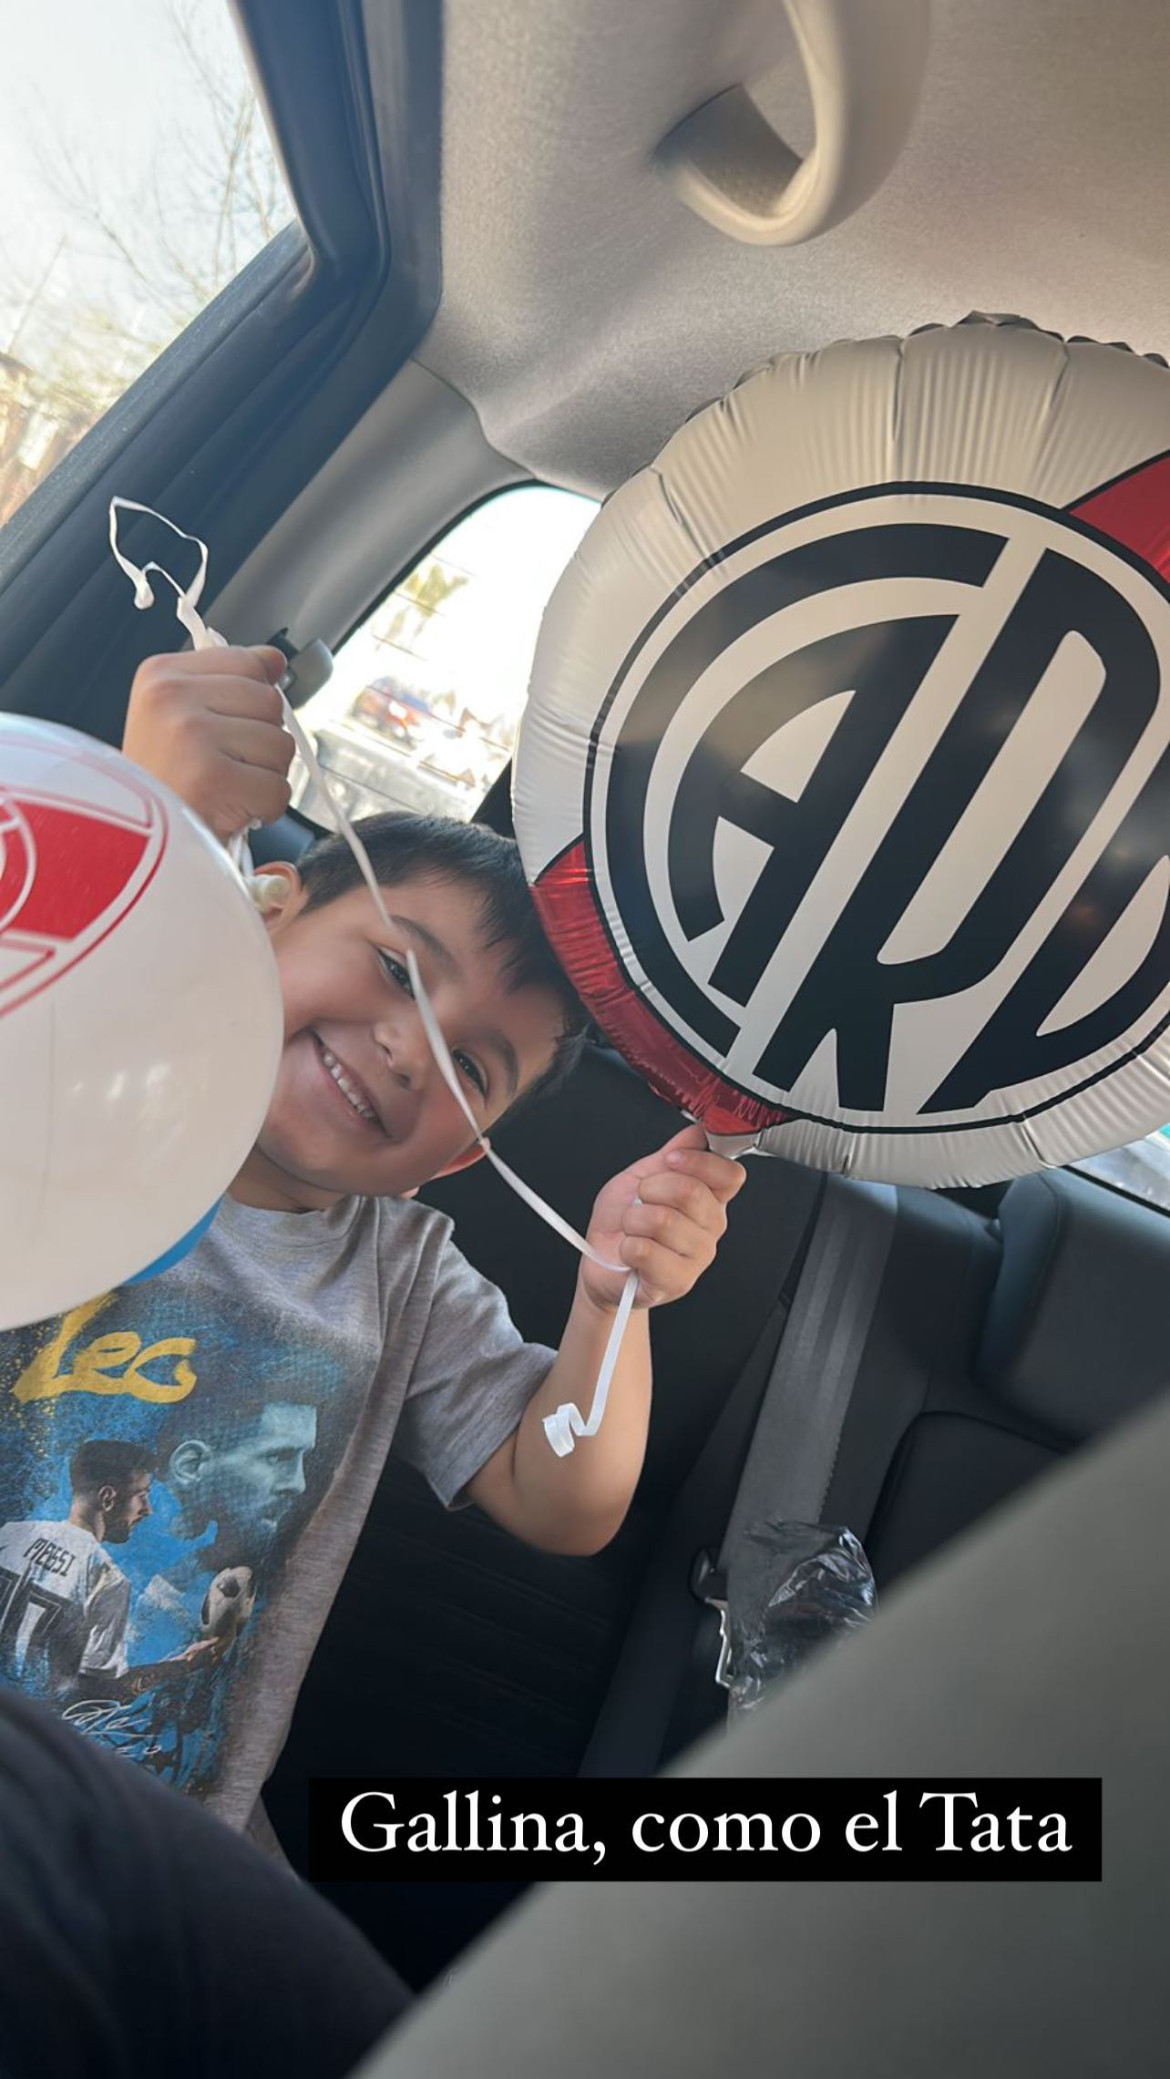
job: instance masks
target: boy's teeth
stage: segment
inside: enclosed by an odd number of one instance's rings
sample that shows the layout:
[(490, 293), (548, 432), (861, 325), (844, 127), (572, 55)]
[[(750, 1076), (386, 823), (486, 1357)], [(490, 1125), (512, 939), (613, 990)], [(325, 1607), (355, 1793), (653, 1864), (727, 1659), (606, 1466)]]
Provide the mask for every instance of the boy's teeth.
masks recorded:
[(376, 1123), (376, 1114), (361, 1097), (352, 1085), (334, 1056), (322, 1045), (322, 1057), (326, 1067), (342, 1092), (359, 1114), (372, 1122)]

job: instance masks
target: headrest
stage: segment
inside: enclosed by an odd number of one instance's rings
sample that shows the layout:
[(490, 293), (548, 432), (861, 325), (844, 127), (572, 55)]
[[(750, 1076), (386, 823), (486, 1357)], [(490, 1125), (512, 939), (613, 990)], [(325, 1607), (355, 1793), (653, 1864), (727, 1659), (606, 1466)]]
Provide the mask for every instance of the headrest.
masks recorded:
[(1157, 1396), (1170, 1384), (1170, 1354), (1164, 1297), (1170, 1289), (1170, 1218), (1072, 1172), (1053, 1170), (1014, 1181), (998, 1210), (1004, 1251), (977, 1361), (978, 1377), (995, 1398), (1060, 1434), (1080, 1441)]

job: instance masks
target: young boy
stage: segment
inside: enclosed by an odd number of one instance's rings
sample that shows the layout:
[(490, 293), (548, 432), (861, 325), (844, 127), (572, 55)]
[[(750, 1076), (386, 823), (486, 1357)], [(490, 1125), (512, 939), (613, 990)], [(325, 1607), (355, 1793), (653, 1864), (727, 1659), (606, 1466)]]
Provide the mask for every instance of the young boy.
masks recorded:
[[(390, 816), (362, 826), (395, 932), (391, 943), (346, 845), (331, 837), (276, 874), (284, 887), (266, 914), (286, 1013), (284, 1054), (263, 1130), (206, 1238), (171, 1272), (80, 1305), (62, 1319), (0, 1338), (0, 1676), (50, 1700), (69, 1722), (207, 1802), (233, 1824), (247, 1823), (281, 1743), (298, 1688), (394, 1438), (445, 1504), (468, 1497), (515, 1535), (555, 1552), (596, 1552), (621, 1525), (642, 1464), (652, 1383), (645, 1309), (684, 1295), (711, 1260), (743, 1171), (709, 1152), (693, 1127), (607, 1184), (596, 1201), (587, 1237), (603, 1258), (638, 1270), (640, 1285), (600, 1433), (562, 1460), (549, 1448), (542, 1419), (567, 1400), (588, 1407), (624, 1278), (584, 1259), (559, 1352), (523, 1344), (498, 1293), (455, 1250), (448, 1219), (411, 1201), (420, 1184), (469, 1166), (483, 1153), (435, 1066), (411, 991), (405, 955), (412, 948), (474, 1114), (483, 1130), (571, 1065), (580, 1047), (583, 1015), (541, 935), (515, 845), (472, 826)], [(174, 787), (223, 836), (286, 805), (290, 747), (271, 680), (284, 663), (275, 652), (213, 651), (152, 661), (136, 678), (124, 740), (127, 753)], [(68, 1468), (79, 1446), (131, 1445), (152, 1472), (148, 1510), (116, 1561), (130, 1588), (116, 1643), (104, 1637), (102, 1606), (79, 1591), (72, 1551), (42, 1533), (68, 1511)], [(116, 1668), (119, 1679), (64, 1695), (51, 1684), (54, 1629), (67, 1621), (86, 1671)], [(115, 1567), (96, 1530), (90, 1566), (99, 1582)]]

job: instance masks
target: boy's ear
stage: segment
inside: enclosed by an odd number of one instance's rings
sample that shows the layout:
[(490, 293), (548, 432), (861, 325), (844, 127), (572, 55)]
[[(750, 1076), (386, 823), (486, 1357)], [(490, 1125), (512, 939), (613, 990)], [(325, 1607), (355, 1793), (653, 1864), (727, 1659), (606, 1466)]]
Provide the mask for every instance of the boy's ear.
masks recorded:
[(430, 1181), (436, 1181), (440, 1178), (457, 1174), (469, 1168), (484, 1158), (486, 1151), (479, 1142), (473, 1142), (470, 1146), (445, 1165)]
[[(482, 1158), (486, 1151), (477, 1141), (465, 1150), (427, 1180), (432, 1182), (458, 1173), (472, 1166)], [(422, 1187), (417, 1186), (395, 1195), (404, 1201), (415, 1198)]]
[(298, 871), (291, 863), (275, 863), (247, 877), (246, 883), (249, 894), (266, 927), (272, 929), (287, 921), (303, 907), (305, 888)]

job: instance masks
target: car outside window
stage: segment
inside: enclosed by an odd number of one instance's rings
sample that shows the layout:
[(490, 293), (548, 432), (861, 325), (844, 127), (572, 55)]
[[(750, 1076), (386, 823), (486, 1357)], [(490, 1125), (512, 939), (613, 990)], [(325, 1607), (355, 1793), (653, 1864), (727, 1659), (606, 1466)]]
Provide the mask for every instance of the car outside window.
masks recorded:
[[(497, 494), (459, 522), (398, 584), (339, 649), (330, 683), (300, 711), (330, 783), (348, 814), (358, 816), (394, 809), (470, 819), (511, 756), (526, 694), (537, 634), (548, 598), (597, 509), (593, 501), (552, 487), (528, 485)], [(294, 774), (293, 804), (315, 821), (330, 822), (302, 766)]]

